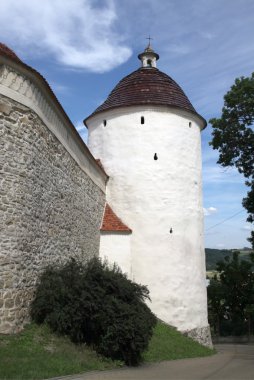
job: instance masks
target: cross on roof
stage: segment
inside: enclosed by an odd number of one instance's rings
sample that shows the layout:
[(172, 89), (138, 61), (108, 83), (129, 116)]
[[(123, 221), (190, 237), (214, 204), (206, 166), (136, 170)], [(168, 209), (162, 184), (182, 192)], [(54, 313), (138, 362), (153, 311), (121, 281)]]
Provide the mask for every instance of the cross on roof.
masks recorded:
[(150, 45), (150, 41), (154, 39), (150, 37), (150, 34), (148, 38), (145, 38), (149, 40), (149, 47)]

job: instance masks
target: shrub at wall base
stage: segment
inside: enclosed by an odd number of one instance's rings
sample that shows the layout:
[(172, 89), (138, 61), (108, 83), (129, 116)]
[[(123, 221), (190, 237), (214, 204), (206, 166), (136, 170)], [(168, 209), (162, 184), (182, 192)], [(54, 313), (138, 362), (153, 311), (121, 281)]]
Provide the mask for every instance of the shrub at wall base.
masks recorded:
[(85, 265), (79, 263), (73, 259), (63, 266), (56, 268), (48, 267), (42, 275), (38, 284), (34, 300), (31, 306), (31, 318), (39, 324), (45, 322), (57, 333), (67, 335), (76, 343), (84, 342), (94, 347), (97, 352), (113, 359), (123, 360), (128, 365), (138, 365), (142, 358), (142, 352), (147, 348), (156, 322), (156, 318), (144, 301), (149, 299), (149, 292), (146, 286), (139, 285), (129, 280), (116, 265), (110, 267), (98, 258), (94, 258)]

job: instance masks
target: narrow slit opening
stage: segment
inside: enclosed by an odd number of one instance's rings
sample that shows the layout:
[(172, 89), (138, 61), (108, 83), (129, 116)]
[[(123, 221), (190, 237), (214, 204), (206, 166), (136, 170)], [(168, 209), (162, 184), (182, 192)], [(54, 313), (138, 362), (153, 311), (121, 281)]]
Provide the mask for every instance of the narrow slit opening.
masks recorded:
[(144, 116), (141, 116), (141, 124), (144, 124), (145, 122)]
[(107, 120), (103, 120), (103, 122), (104, 128), (107, 124)]
[(154, 160), (158, 160), (158, 157), (156, 152), (154, 155)]
[(192, 122), (189, 122), (189, 128), (193, 127), (192, 126)]

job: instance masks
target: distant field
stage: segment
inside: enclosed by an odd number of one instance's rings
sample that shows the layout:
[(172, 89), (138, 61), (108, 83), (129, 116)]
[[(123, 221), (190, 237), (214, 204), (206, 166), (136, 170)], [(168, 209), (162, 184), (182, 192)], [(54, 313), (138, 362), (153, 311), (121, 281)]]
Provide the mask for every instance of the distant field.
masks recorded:
[(216, 273), (217, 275), (217, 271), (215, 270), (211, 270), (213, 271), (206, 271), (206, 274), (209, 279), (212, 279), (213, 278)]
[[(221, 261), (227, 256), (231, 257), (236, 250), (231, 250), (221, 249), (223, 250), (217, 249), (213, 249), (207, 248), (205, 249), (206, 257), (206, 268), (207, 272), (215, 271), (217, 262)], [(249, 257), (250, 253), (254, 252), (254, 251), (245, 249), (241, 250), (240, 251), (240, 255), (241, 259), (248, 260), (249, 260)]]

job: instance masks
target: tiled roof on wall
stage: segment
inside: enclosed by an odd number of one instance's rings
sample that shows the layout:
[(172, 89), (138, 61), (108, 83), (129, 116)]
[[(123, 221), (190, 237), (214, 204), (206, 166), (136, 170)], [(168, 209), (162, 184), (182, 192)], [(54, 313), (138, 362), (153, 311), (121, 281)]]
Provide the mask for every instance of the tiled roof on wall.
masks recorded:
[(0, 54), (19, 62), (21, 62), (20, 58), (7, 46), (4, 44), (0, 42)]
[(104, 231), (124, 232), (132, 232), (132, 230), (121, 221), (113, 211), (109, 205), (107, 203), (105, 207), (104, 214), (101, 229), (99, 230)]
[[(67, 121), (70, 127), (73, 131), (86, 151), (90, 157), (92, 161), (96, 161), (95, 159), (86, 145), (74, 126), (72, 122), (69, 118), (58, 99), (45, 78), (37, 71), (33, 68), (22, 61), (14, 52), (14, 51), (4, 44), (0, 42), (0, 58), (2, 55), (4, 59), (6, 56), (6, 58), (13, 61), (30, 72), (37, 77), (38, 80), (45, 86), (48, 93), (59, 108), (62, 114)], [(97, 161), (97, 164), (104, 172), (106, 174), (104, 168), (103, 170), (102, 165), (98, 165)]]
[(10, 59), (16, 62), (22, 67), (23, 67), (28, 70), (32, 73), (46, 86), (49, 93), (60, 108), (63, 113), (70, 123), (72, 124), (68, 116), (65, 112), (63, 108), (47, 81), (40, 73), (30, 66), (25, 63), (8, 47), (4, 44), (0, 42), (0, 57), (1, 55)]

